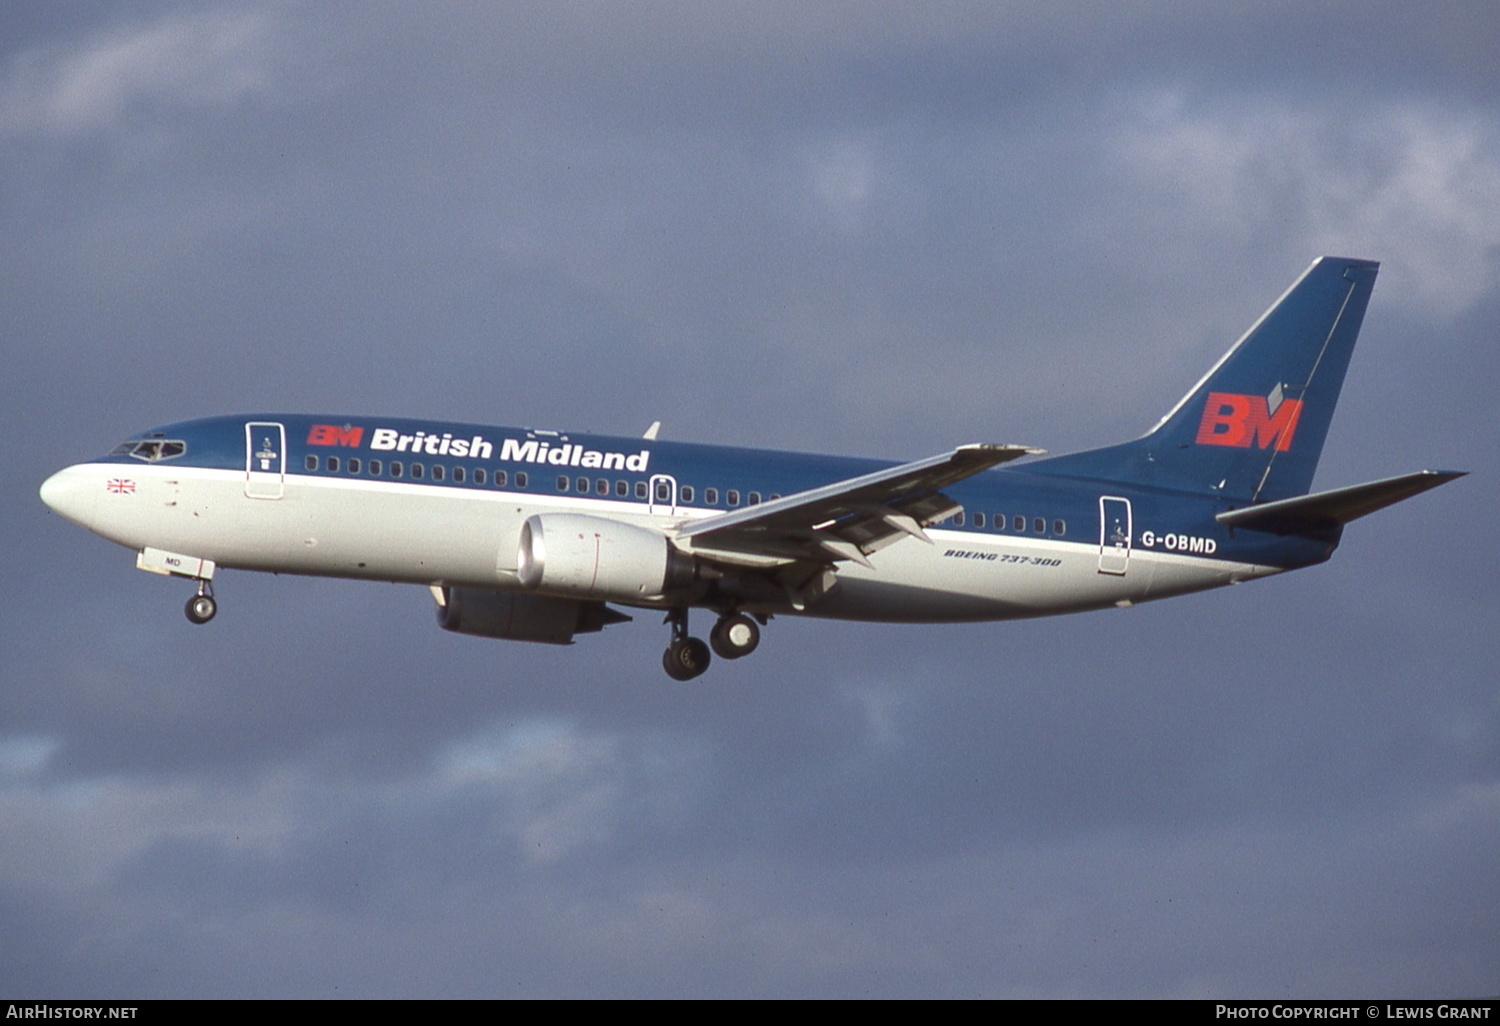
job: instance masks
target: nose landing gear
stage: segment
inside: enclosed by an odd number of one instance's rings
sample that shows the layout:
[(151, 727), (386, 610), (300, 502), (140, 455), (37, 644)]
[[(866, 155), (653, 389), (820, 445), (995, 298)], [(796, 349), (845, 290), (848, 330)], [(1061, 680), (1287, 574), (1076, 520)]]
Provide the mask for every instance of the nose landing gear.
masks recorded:
[(202, 624), (208, 622), (216, 615), (217, 605), (212, 593), (212, 584), (207, 580), (199, 579), (197, 593), (188, 600), (185, 609), (186, 619), (195, 624)]

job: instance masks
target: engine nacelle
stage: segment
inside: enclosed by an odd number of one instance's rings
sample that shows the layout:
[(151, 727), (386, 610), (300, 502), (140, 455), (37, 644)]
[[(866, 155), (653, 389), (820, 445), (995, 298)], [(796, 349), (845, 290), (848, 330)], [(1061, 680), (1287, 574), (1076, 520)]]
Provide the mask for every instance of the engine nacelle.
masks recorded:
[(648, 528), (590, 515), (557, 513), (532, 515), (524, 522), (520, 534), (517, 575), (526, 587), (548, 594), (633, 603), (685, 587), (695, 580), (694, 558), (677, 550), (663, 534)]
[(444, 629), (460, 633), (498, 638), (556, 644), (570, 644), (575, 633), (597, 632), (608, 624), (628, 621), (629, 617), (596, 602), (476, 588), (444, 587), (443, 600), (437, 612), (438, 622)]

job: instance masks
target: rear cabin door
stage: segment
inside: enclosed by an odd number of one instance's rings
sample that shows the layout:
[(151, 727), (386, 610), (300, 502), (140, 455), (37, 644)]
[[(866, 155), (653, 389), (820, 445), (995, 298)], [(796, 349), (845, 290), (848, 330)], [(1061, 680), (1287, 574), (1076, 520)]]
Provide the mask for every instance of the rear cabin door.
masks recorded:
[(1130, 500), (1118, 497), (1101, 496), (1099, 501), (1100, 507), (1100, 546), (1098, 572), (1115, 575), (1126, 575), (1131, 548), (1132, 526), (1132, 514)]
[(246, 473), (245, 496), (256, 499), (282, 499), (284, 492), (286, 451), (284, 426), (280, 423), (260, 422), (248, 422), (246, 426)]

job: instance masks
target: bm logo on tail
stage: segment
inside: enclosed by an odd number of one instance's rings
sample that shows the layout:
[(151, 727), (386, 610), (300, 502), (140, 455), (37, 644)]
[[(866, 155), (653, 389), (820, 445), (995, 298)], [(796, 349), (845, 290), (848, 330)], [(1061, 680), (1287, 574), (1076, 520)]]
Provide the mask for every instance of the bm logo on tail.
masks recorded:
[(1269, 397), (1220, 392), (1209, 392), (1195, 442), (1199, 444), (1247, 448), (1253, 443), (1261, 450), (1274, 446), (1275, 451), (1284, 452), (1290, 448), (1302, 408), (1302, 400), (1282, 398), (1282, 386), (1278, 384)]

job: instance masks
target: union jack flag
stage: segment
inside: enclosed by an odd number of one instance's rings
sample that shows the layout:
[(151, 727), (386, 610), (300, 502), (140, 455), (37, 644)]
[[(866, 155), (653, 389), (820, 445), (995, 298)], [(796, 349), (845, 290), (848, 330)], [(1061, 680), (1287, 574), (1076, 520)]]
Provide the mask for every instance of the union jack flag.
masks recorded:
[(116, 478), (112, 478), (107, 481), (106, 487), (109, 492), (119, 494), (133, 494), (137, 485), (132, 479)]

